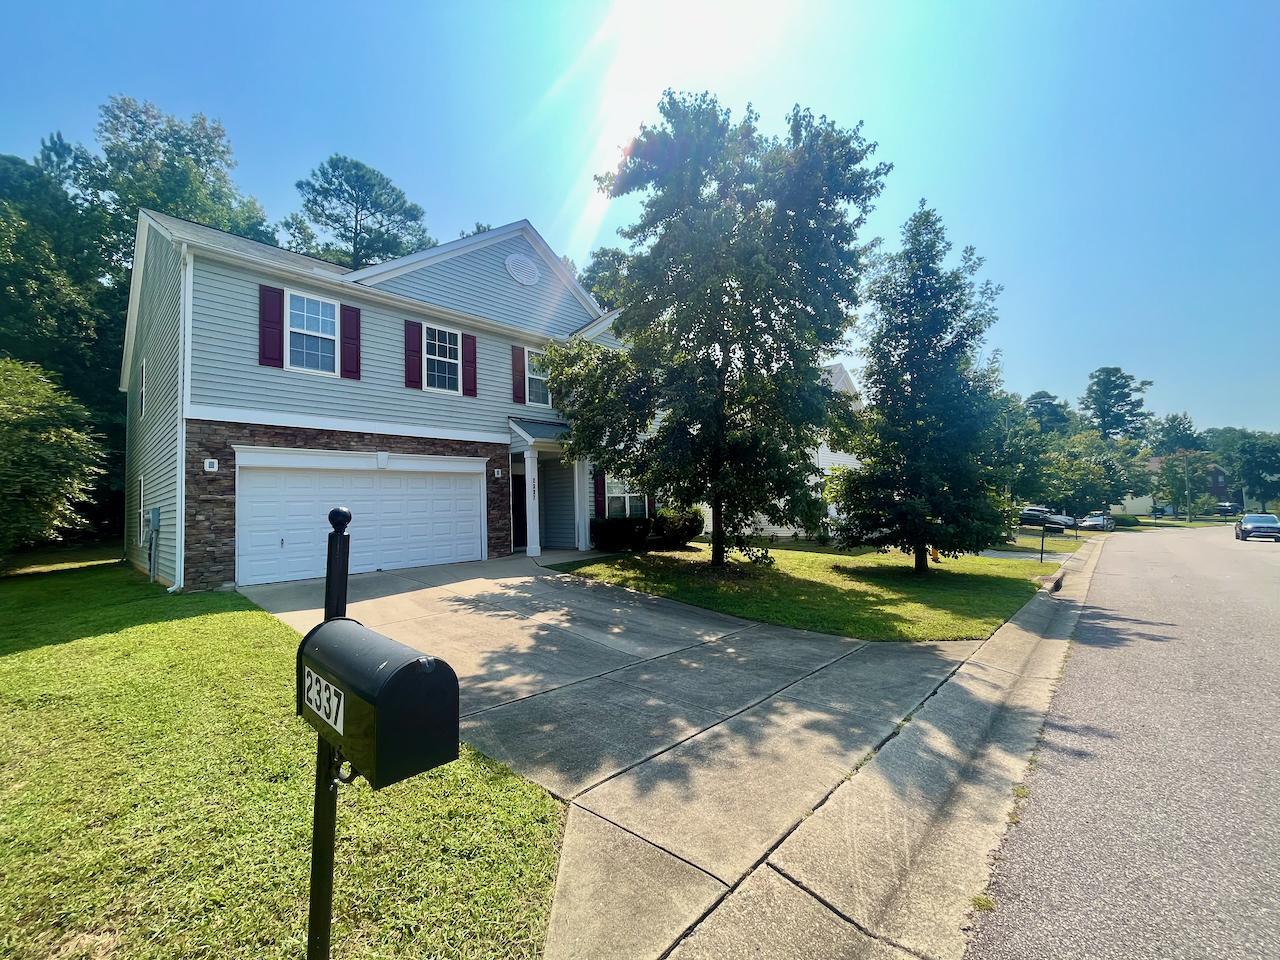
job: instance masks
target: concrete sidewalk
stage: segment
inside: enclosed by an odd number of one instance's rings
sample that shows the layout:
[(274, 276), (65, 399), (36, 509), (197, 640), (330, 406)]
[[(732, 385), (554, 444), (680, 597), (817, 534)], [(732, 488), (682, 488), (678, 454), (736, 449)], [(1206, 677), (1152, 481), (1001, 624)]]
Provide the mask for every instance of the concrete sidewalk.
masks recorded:
[[(986, 855), (1000, 842), (1012, 796), (1035, 741), (1078, 613), (1077, 596), (1101, 542), (1068, 560), (1070, 575), (1058, 596), (1043, 590), (985, 643), (855, 645), (840, 651), (829, 638), (812, 637), (778, 688), (750, 704), (748, 698), (764, 690), (700, 684), (689, 650), (617, 672), (622, 682), (727, 716), (670, 748), (576, 795), (570, 808), (546, 951), (547, 958), (630, 957), (959, 958), (963, 953), (965, 919), (989, 869)], [(763, 638), (754, 668), (747, 633), (704, 646), (743, 649), (745, 674), (775, 673), (781, 651), (791, 649), (794, 637)]]

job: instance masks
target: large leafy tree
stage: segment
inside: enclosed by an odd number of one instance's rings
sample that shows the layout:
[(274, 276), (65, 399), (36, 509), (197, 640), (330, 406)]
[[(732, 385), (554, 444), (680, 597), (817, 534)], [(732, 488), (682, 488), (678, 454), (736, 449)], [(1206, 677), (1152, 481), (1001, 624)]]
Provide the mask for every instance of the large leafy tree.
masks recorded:
[(114, 96), (102, 107), (96, 147), (71, 144), (56, 132), (43, 142), (34, 166), (13, 158), (0, 159), (0, 203), (6, 204), (3, 232), (0, 351), (17, 359), (36, 361), (88, 409), (94, 432), (102, 436), (107, 468), (94, 493), (91, 523), (103, 533), (117, 527), (122, 519), (122, 487), (124, 452), (124, 399), (117, 389), (138, 208), (147, 207), (266, 242), (275, 242), (259, 203), (238, 191), (231, 176), (235, 164), (224, 127), (199, 113), (186, 120), (165, 114), (152, 103)]
[(1051, 434), (1047, 434), (1028, 403), (1015, 394), (1000, 390), (995, 395), (997, 421), (993, 438), (997, 464), (1001, 474), (1000, 488), (1017, 503), (1041, 499), (1045, 480), (1045, 459)]
[(1151, 482), (1143, 449), (1137, 442), (1128, 440), (1108, 441), (1096, 430), (1086, 430), (1057, 440), (1046, 455), (1044, 496), (1047, 502), (1070, 515), (1079, 516), (1119, 502), (1127, 495), (1138, 495), (1148, 492)]
[(1178, 512), (1189, 512), (1208, 491), (1209, 483), (1208, 467), (1212, 461), (1211, 455), (1206, 452), (1188, 449), (1178, 449), (1163, 457), (1156, 480), (1154, 492), (1161, 501), (1171, 506)]
[(1271, 502), (1280, 498), (1280, 434), (1256, 434), (1242, 441), (1239, 446), (1240, 472), (1247, 494), (1258, 499), (1265, 511)]
[(1091, 373), (1085, 394), (1080, 399), (1080, 407), (1092, 426), (1108, 440), (1120, 437), (1140, 437), (1151, 415), (1144, 409), (1143, 395), (1152, 382), (1148, 380), (1138, 380), (1118, 367), (1101, 367)]
[(38, 167), (16, 157), (0, 155), (0, 355), (36, 362), (80, 390), (91, 384), (102, 359), (95, 354), (100, 321), (101, 264), (92, 254), (91, 231), (85, 230), (85, 218), (62, 187)]
[(811, 522), (819, 511), (820, 493), (812, 457), (833, 409), (846, 401), (832, 390), (821, 368), (844, 343), (864, 256), (856, 236), (889, 168), (870, 161), (876, 146), (864, 140), (858, 128), (844, 129), (797, 106), (788, 117), (785, 136), (766, 136), (750, 109), (737, 121), (712, 96), (666, 93), (659, 106), (661, 122), (641, 128), (616, 172), (599, 179), (611, 196), (639, 195), (643, 201), (638, 219), (620, 233), (633, 244), (619, 293), (626, 306), (615, 327), (629, 348), (616, 354), (580, 340), (548, 351), (549, 387), (571, 426), (566, 449), (677, 503), (707, 502), (711, 508), (713, 565), (724, 565), (730, 534), (745, 530), (759, 513), (776, 522)]
[(606, 309), (615, 309), (622, 306), (621, 298), (623, 282), (627, 271), (628, 255), (625, 250), (615, 247), (602, 247), (593, 251), (589, 262), (582, 272), (580, 279), (582, 284), (592, 295), (600, 306)]
[(127, 272), (131, 265), (138, 208), (146, 207), (264, 242), (276, 243), (260, 203), (240, 193), (231, 176), (236, 162), (223, 124), (198, 113), (186, 120), (165, 113), (153, 103), (115, 95), (102, 108), (97, 130), (98, 153), (83, 145), (70, 146), (58, 133), (43, 142), (39, 163), (48, 172), (62, 180), (79, 200), (92, 210), (97, 219), (99, 249), (112, 282), (127, 289)]
[(1254, 436), (1253, 432), (1243, 428), (1233, 427), (1209, 427), (1200, 434), (1204, 447), (1212, 453), (1216, 463), (1226, 471), (1233, 494), (1243, 504), (1243, 495), (1241, 478), (1242, 466), (1240, 451), (1242, 443)]
[(357, 160), (335, 153), (296, 184), (302, 199), (302, 210), (286, 218), (281, 224), (289, 248), (346, 265), (354, 270), (405, 255), (435, 245), (424, 224), (424, 211), (383, 173)]
[(1002, 427), (996, 367), (978, 362), (978, 354), (986, 330), (995, 319), (996, 285), (976, 280), (983, 261), (968, 247), (955, 267), (946, 265), (952, 247), (938, 213), (922, 204), (902, 228), (902, 250), (884, 257), (867, 290), (872, 309), (865, 330), (863, 379), (867, 405), (859, 415), (848, 446), (861, 462), (859, 469), (838, 474), (829, 486), (838, 514), (837, 539), (846, 546), (868, 544), (884, 550), (894, 546), (912, 554), (916, 573), (927, 573), (930, 546), (947, 555), (976, 552), (1003, 540), (1012, 518), (998, 444)]
[(0, 484), (6, 492), (7, 502), (0, 514), (0, 562), (17, 547), (46, 540), (84, 524), (78, 512), (100, 470), (101, 450), (91, 431), (89, 412), (60, 389), (38, 366), (0, 357)]

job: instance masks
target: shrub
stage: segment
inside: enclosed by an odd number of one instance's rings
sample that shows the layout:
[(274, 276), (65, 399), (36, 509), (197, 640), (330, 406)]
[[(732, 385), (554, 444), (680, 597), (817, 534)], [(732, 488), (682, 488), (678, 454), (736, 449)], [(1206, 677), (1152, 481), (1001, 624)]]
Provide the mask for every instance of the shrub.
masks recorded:
[(1111, 516), (1117, 527), (1136, 527), (1140, 525), (1138, 517), (1127, 514), (1112, 514)]
[(617, 518), (593, 518), (590, 526), (591, 538), (596, 548), (608, 552), (639, 551), (645, 549), (653, 524), (649, 518)]
[(687, 508), (663, 508), (658, 510), (653, 529), (663, 546), (672, 548), (686, 545), (703, 532), (705, 525), (705, 515), (699, 507)]

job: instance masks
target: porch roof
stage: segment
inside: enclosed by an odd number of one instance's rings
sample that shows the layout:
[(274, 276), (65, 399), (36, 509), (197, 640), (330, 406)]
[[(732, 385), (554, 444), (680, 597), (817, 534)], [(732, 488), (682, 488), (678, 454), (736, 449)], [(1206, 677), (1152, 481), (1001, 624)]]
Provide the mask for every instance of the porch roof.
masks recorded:
[(535, 420), (520, 418), (509, 418), (509, 423), (515, 439), (527, 443), (546, 442), (559, 443), (567, 433), (569, 429), (566, 424), (558, 422)]

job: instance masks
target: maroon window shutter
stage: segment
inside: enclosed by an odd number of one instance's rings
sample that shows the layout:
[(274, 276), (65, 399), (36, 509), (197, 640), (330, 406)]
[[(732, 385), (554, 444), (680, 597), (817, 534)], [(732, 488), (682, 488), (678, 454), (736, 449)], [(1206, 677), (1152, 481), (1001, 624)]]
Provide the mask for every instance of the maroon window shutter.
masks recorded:
[(340, 366), (342, 378), (358, 380), (361, 378), (361, 312), (359, 308), (352, 307), (344, 304), (340, 308)]
[(421, 389), (423, 384), (422, 346), (423, 342), (422, 323), (405, 320), (404, 329), (405, 369), (405, 387)]
[(525, 349), (518, 345), (512, 345), (512, 398), (515, 403), (526, 404), (525, 357)]
[(473, 397), (477, 396), (476, 355), (476, 337), (469, 334), (462, 334), (462, 392), (464, 396)]
[(647, 500), (647, 516), (651, 518), (656, 517), (656, 498), (652, 495), (648, 495)]
[(596, 470), (594, 477), (594, 495), (596, 516), (602, 518), (606, 516), (605, 472), (602, 470)]
[(259, 285), (259, 365), (284, 367), (284, 289)]

